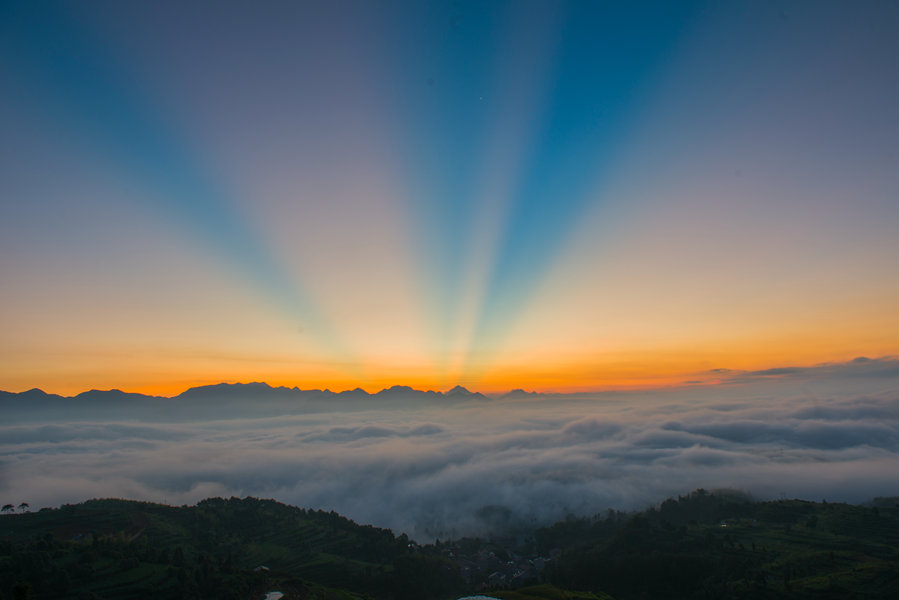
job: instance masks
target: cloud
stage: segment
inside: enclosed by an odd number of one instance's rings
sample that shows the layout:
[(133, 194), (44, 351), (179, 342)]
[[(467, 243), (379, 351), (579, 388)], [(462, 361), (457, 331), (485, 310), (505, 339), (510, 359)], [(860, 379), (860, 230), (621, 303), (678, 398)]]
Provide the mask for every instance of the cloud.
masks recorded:
[(762, 370), (746, 372), (745, 376), (771, 376), (790, 375), (804, 373), (808, 370), (807, 368), (797, 367), (781, 367), (779, 368), (774, 368)]
[(837, 404), (831, 403), (817, 403), (815, 405), (799, 408), (790, 414), (792, 418), (802, 419), (833, 420), (837, 421), (850, 420), (899, 420), (899, 404), (883, 399), (861, 397), (852, 401)]
[(581, 437), (600, 439), (608, 437), (620, 431), (621, 427), (617, 424), (598, 420), (594, 418), (588, 418), (569, 423), (563, 430), (564, 432)]
[(370, 438), (380, 438), (436, 435), (445, 431), (441, 426), (430, 423), (423, 423), (410, 428), (396, 428), (368, 425), (356, 427), (332, 427), (327, 432), (308, 435), (300, 434), (299, 437), (305, 437), (305, 441), (340, 441), (347, 442), (363, 440)]
[(813, 366), (789, 366), (750, 371), (741, 371), (722, 368), (709, 370), (704, 374), (723, 376), (722, 380), (732, 382), (744, 382), (759, 378), (784, 378), (794, 376), (808, 376), (820, 378), (899, 378), (899, 359), (892, 356), (873, 359), (866, 357), (858, 357), (847, 362), (839, 363), (824, 363)]
[[(633, 509), (700, 487), (742, 488), (761, 498), (786, 495), (814, 499), (861, 501), (876, 495), (899, 495), (894, 473), (899, 471), (899, 389), (890, 378), (857, 378), (844, 366), (810, 369), (796, 386), (788, 375), (776, 380), (764, 377), (736, 386), (706, 386), (642, 392), (508, 398), (450, 404), (390, 401), (385, 408), (363, 407), (290, 413), (291, 403), (279, 405), (283, 414), (274, 417), (255, 397), (243, 412), (175, 422), (160, 411), (153, 419), (127, 419), (110, 407), (104, 419), (91, 412), (91, 421), (49, 423), (46, 412), (13, 425), (0, 426), (0, 496), (37, 507), (80, 501), (91, 497), (118, 496), (181, 504), (216, 495), (272, 497), (295, 505), (339, 511), (358, 521), (403, 531), (420, 540), (488, 532), (490, 528), (529, 527), (575, 514), (593, 514), (609, 508)], [(890, 370), (886, 360), (852, 363), (863, 368)]]
[(169, 427), (155, 427), (130, 424), (108, 423), (104, 424), (55, 424), (36, 426), (21, 426), (4, 428), (4, 442), (8, 444), (57, 444), (80, 440), (108, 441), (135, 440), (150, 440), (175, 439), (182, 435), (176, 430)]

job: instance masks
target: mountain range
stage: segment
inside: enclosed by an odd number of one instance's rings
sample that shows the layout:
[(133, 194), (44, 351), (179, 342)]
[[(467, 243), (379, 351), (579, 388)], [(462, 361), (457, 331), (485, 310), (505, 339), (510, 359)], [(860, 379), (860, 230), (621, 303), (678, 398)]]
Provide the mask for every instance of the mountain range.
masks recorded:
[(427, 390), (418, 390), (409, 386), (397, 385), (372, 393), (360, 388), (336, 392), (328, 389), (304, 389), (282, 386), (275, 387), (263, 382), (250, 383), (222, 383), (193, 387), (171, 397), (149, 395), (122, 391), (117, 389), (103, 390), (92, 389), (73, 396), (65, 396), (45, 392), (38, 388), (16, 393), (0, 390), (0, 402), (13, 401), (83, 400), (87, 401), (102, 400), (111, 401), (134, 400), (190, 400), (239, 396), (244, 398), (261, 394), (268, 398), (281, 398), (288, 397), (299, 399), (381, 397), (396, 397), (429, 399), (442, 398), (486, 400), (492, 398), (539, 394), (518, 389), (503, 394), (488, 396), (479, 392), (472, 392), (459, 384), (446, 392)]

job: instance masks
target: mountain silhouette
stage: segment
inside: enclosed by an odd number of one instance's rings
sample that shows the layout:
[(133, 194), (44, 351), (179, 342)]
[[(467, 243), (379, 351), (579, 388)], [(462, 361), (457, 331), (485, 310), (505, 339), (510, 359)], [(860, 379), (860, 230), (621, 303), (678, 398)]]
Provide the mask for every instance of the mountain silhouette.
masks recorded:
[[(278, 403), (355, 402), (371, 403), (375, 398), (384, 401), (431, 400), (447, 399), (460, 400), (483, 400), (489, 397), (479, 392), (473, 392), (459, 384), (446, 392), (416, 389), (405, 385), (395, 385), (372, 394), (360, 388), (336, 392), (325, 390), (283, 386), (275, 387), (263, 382), (245, 383), (222, 383), (192, 387), (172, 397), (150, 395), (113, 389), (105, 390), (93, 389), (70, 396), (47, 393), (38, 388), (16, 393), (0, 390), (0, 404), (7, 406), (87, 407), (151, 405), (176, 411), (183, 410), (192, 405), (199, 407), (213, 405), (220, 407), (273, 402)], [(518, 394), (534, 394), (517, 390), (503, 396)]]
[(486, 399), (487, 397), (479, 392), (472, 392), (460, 385), (457, 385), (444, 394), (448, 397), (456, 398), (481, 399)]

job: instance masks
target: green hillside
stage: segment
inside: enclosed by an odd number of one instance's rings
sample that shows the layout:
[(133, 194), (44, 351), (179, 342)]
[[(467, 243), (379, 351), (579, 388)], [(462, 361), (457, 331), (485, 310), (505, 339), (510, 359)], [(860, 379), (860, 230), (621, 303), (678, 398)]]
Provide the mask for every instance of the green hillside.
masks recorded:
[[(3, 516), (0, 522), (0, 595), (11, 597), (28, 585), (37, 599), (75, 598), (136, 599), (142, 598), (241, 599), (260, 597), (265, 590), (294, 590), (290, 597), (337, 600), (366, 596), (387, 598), (432, 597), (430, 589), (440, 594), (457, 589), (459, 581), (452, 564), (414, 551), (405, 536), (395, 537), (390, 531), (357, 524), (333, 512), (307, 511), (270, 500), (217, 498), (204, 501), (193, 507), (176, 507), (121, 500), (97, 500), (34, 513)], [(416, 591), (419, 595), (411, 596), (406, 590)]]
[(824, 599), (874, 599), (899, 597), (899, 511), (895, 499), (879, 499), (871, 507), (787, 500), (758, 503), (736, 493), (697, 491), (638, 513), (608, 512), (591, 518), (569, 519), (520, 537), (447, 541), (421, 547), (387, 530), (359, 525), (335, 513), (297, 509), (272, 500), (213, 498), (187, 508), (121, 500), (97, 500), (24, 514), (0, 516), (0, 599), (92, 600), (185, 599), (262, 600), (268, 591), (281, 591), (285, 600), (450, 600), (466, 594), (483, 593), (505, 600)]
[(550, 547), (564, 550), (543, 576), (560, 587), (608, 592), (619, 600), (644, 598), (815, 599), (870, 599), (899, 597), (899, 509), (896, 505), (877, 507), (785, 500), (770, 502), (753, 502), (734, 494), (713, 494), (699, 490), (683, 498), (666, 500), (661, 506), (633, 515), (614, 513), (599, 518), (567, 521), (536, 532), (540, 549), (548, 552)]

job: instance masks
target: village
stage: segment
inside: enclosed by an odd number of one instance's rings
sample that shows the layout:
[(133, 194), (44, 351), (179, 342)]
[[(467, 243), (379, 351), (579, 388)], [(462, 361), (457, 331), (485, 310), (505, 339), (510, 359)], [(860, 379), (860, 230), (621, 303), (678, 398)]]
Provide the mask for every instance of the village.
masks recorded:
[(459, 540), (440, 543), (436, 544), (442, 556), (457, 565), (466, 584), (479, 592), (500, 589), (517, 588), (541, 582), (546, 568), (552, 561), (560, 556), (561, 550), (553, 549), (548, 557), (540, 556), (534, 553), (521, 553), (523, 547), (511, 538), (492, 539), (488, 542), (469, 538), (464, 538)]

